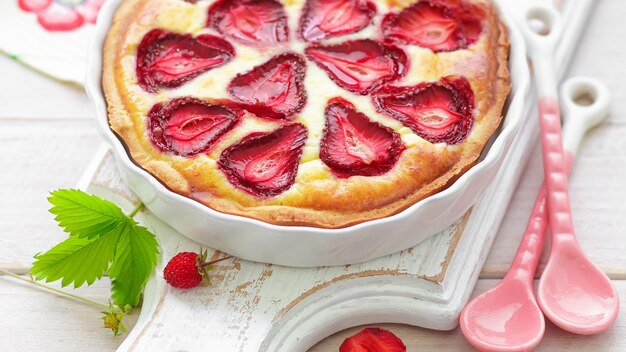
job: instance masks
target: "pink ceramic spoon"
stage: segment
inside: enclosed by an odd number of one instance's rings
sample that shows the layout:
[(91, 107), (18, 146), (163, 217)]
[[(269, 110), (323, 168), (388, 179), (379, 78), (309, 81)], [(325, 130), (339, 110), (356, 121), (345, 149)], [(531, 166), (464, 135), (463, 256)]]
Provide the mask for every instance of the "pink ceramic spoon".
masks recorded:
[[(472, 345), (481, 351), (526, 351), (536, 346), (542, 339), (545, 327), (544, 318), (533, 293), (533, 279), (545, 240), (545, 231), (547, 223), (546, 192), (543, 184), (538, 195), (530, 218), (515, 257), (507, 274), (499, 284), (469, 302), (461, 312), (460, 323), (463, 334)], [(600, 123), (608, 114), (609, 103), (608, 90), (598, 81), (588, 78), (574, 78), (567, 81), (563, 86), (561, 97), (565, 112), (566, 120), (564, 131), (564, 147), (568, 156), (568, 163), (571, 169), (572, 160), (578, 151), (578, 147), (586, 131)], [(593, 101), (588, 105), (581, 105), (574, 100), (582, 96), (589, 96)]]
[[(552, 246), (549, 259), (538, 285), (537, 297), (543, 313), (554, 323), (566, 331), (581, 334), (594, 334), (607, 329), (615, 320), (619, 307), (618, 295), (615, 288), (607, 276), (588, 259), (576, 241), (570, 207), (566, 168), (566, 159), (563, 152), (559, 108), (556, 96), (556, 79), (553, 67), (553, 59), (557, 42), (560, 35), (559, 13), (550, 6), (536, 4), (527, 11), (525, 21), (521, 27), (528, 47), (534, 69), (535, 81), (539, 95), (539, 109), (544, 170), (544, 181), (546, 186), (549, 221), (552, 234)], [(532, 23), (542, 23), (541, 30), (530, 28)]]

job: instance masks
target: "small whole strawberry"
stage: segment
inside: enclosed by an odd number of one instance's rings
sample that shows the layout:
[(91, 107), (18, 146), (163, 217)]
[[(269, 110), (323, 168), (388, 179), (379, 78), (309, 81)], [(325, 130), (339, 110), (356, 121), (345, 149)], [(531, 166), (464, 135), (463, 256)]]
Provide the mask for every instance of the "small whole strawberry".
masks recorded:
[(339, 352), (406, 352), (406, 347), (400, 338), (399, 338), (390, 331), (380, 328), (366, 328), (358, 333), (344, 340), (344, 341), (339, 348)]
[(208, 273), (212, 268), (212, 265), (221, 261), (232, 258), (231, 256), (224, 257), (213, 261), (207, 262), (207, 250), (201, 250), (200, 253), (188, 252), (181, 252), (172, 257), (164, 269), (163, 276), (167, 283), (174, 287), (186, 289), (196, 287), (201, 284), (210, 285), (210, 279)]

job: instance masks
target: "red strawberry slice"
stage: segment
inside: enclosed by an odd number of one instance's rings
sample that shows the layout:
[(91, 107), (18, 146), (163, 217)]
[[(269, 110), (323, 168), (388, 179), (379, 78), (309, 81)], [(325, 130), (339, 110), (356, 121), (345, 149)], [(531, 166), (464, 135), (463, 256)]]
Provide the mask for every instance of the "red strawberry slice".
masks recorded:
[(160, 104), (155, 105), (148, 114), (148, 128), (151, 140), (160, 150), (183, 156), (192, 156), (206, 151), (211, 148), (219, 138), (234, 127), (241, 117), (242, 112), (224, 105), (212, 104), (199, 99), (187, 97), (173, 99), (164, 105)]
[(354, 175), (372, 176), (382, 174), (388, 171), (394, 166), (400, 155), (405, 148), (401, 141), (400, 135), (391, 129), (377, 122), (372, 121), (364, 114), (356, 110), (354, 105), (342, 98), (333, 98), (326, 107), (326, 124), (321, 142), (320, 159), (339, 175), (348, 177)]
[(390, 14), (385, 17), (382, 23), (382, 29), (386, 39), (407, 44), (413, 44), (428, 48), (436, 52), (464, 49), (476, 42), (482, 30), (481, 21), (483, 16), (482, 12), (477, 6), (465, 3), (459, 0), (422, 0), (417, 3), (405, 9), (398, 14)]
[(353, 33), (360, 31), (371, 23), (373, 18), (376, 13), (376, 8), (374, 4), (365, 0), (308, 0), (304, 8), (303, 14), (300, 20), (300, 36), (306, 41), (312, 42)]
[(154, 29), (144, 36), (138, 48), (136, 70), (139, 85), (148, 92), (156, 92), (158, 87), (177, 87), (206, 71), (220, 66), (231, 60), (235, 55), (235, 50), (228, 42), (220, 38), (206, 34), (193, 38), (189, 35), (170, 32), (158, 29)]
[(229, 147), (223, 152), (218, 162), (219, 166), (226, 175), (231, 184), (255, 196), (262, 198), (267, 198), (278, 195), (291, 187), (295, 179), (303, 147), (307, 138), (307, 128), (299, 123), (290, 123), (268, 133), (256, 133)]
[(346, 42), (332, 46), (325, 46), (318, 44), (314, 44), (306, 49), (306, 55), (328, 74), (338, 85), (350, 91), (364, 95), (368, 94), (385, 84), (403, 76), (406, 71), (408, 59), (405, 53), (397, 47), (384, 45), (376, 41), (368, 39), (362, 39)]
[(339, 348), (339, 352), (406, 352), (406, 347), (402, 341), (394, 334), (387, 330), (379, 328), (366, 328), (360, 332), (346, 339)]
[(286, 53), (274, 57), (267, 62), (254, 68), (250, 72), (237, 75), (230, 83), (228, 89), (230, 95), (248, 110), (259, 116), (282, 119), (290, 117), (301, 111), (305, 104), (307, 97), (303, 82), (305, 77), (306, 65), (305, 59), (300, 55), (292, 53)]
[(438, 82), (427, 82), (411, 87), (388, 87), (373, 97), (374, 103), (379, 111), (396, 119), (413, 130), (416, 134), (432, 143), (438, 143), (457, 144), (464, 140), (473, 126), (474, 94), (468, 81), (465, 77), (455, 76), (450, 76), (442, 79)]
[(260, 47), (276, 43), (288, 41), (288, 20), (282, 4), (275, 0), (219, 0), (209, 8), (207, 26), (211, 27), (224, 35), (240, 42), (246, 45)]

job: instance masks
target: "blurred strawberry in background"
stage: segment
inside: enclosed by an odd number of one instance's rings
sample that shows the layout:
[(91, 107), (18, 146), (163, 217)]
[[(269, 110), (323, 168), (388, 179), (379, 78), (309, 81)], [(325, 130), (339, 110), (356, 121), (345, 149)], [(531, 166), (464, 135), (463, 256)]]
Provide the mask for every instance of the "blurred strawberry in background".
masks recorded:
[(84, 23), (95, 23), (98, 12), (105, 0), (18, 0), (18, 4), (21, 9), (27, 12), (36, 13), (39, 24), (45, 29), (49, 31), (71, 31), (81, 27)]

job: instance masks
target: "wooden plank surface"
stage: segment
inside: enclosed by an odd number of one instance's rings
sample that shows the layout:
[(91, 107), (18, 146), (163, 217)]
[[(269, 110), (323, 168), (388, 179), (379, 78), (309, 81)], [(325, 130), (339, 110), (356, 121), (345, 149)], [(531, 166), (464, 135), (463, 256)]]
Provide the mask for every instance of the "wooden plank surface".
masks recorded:
[[(0, 101), (2, 105), (0, 109), (0, 118), (45, 118), (50, 119), (59, 118), (63, 119), (72, 118), (91, 118), (93, 114), (93, 109), (82, 87), (61, 83), (43, 76), (39, 73), (26, 69), (20, 64), (3, 55), (0, 55), (0, 77), (2, 77), (2, 84), (0, 84)], [(8, 35), (7, 31), (0, 35)]]
[(3, 232), (0, 244), (0, 266), (17, 268), (27, 266), (32, 260), (33, 254), (46, 249), (65, 238), (48, 211), (49, 205), (46, 199), (49, 191), (60, 187), (74, 187), (99, 145), (99, 136), (92, 121), (85, 119), (74, 120), (62, 119), (17, 119), (1, 118), (0, 123), (0, 149), (3, 155), (0, 159), (0, 228)]
[[(109, 332), (101, 328), (98, 309), (24, 285), (10, 278), (0, 277), (0, 298), (3, 314), (0, 314), (0, 341), (4, 351), (46, 351), (55, 350), (67, 352), (99, 351), (113, 351), (123, 340), (123, 336), (113, 338)], [(575, 351), (626, 351), (626, 310), (622, 310), (614, 327), (604, 333), (590, 337), (566, 333), (548, 322), (544, 339), (535, 351), (542, 352)], [(435, 331), (407, 326), (390, 324), (376, 325), (390, 330), (402, 338), (410, 352), (426, 351), (453, 352), (473, 351), (472, 347), (467, 343), (458, 329), (448, 332)], [(328, 337), (308, 352), (336, 352), (338, 347), (345, 338), (359, 331), (364, 327), (355, 327)], [(91, 299), (105, 302), (108, 297), (108, 285), (104, 281), (87, 288), (78, 289), (80, 293)], [(481, 279), (478, 284), (473, 295), (478, 295), (496, 284), (497, 280)], [(626, 281), (616, 281), (622, 303), (626, 301)], [(131, 328), (138, 315), (134, 314), (127, 320), (127, 327)], [(29, 316), (29, 319), (15, 319), (14, 316)]]
[[(29, 351), (62, 351), (66, 352), (97, 351), (112, 351), (124, 340), (125, 334), (114, 338), (110, 331), (102, 328), (101, 309), (82, 302), (46, 291), (5, 276), (0, 276), (0, 331), (0, 350), (8, 352)], [(83, 287), (71, 292), (105, 304), (110, 296), (110, 286), (108, 280), (101, 280), (90, 286)], [(130, 329), (138, 317), (138, 311), (125, 318), (125, 325)], [(57, 283), (51, 286), (60, 287)]]
[[(46, 194), (50, 189), (73, 186), (101, 142), (91, 117), (91, 108), (80, 88), (62, 85), (23, 68), (8, 58), (0, 57), (0, 149), (3, 153), (0, 162), (0, 263), (1, 267), (24, 268), (31, 262), (32, 255), (64, 237), (47, 212)], [(626, 159), (626, 72), (623, 68), (626, 50), (622, 43), (626, 33), (622, 18), (626, 10), (626, 2), (622, 0), (600, 0), (591, 22), (573, 61), (571, 73), (590, 75), (600, 79), (608, 85), (613, 96), (613, 112), (607, 124), (593, 131), (585, 141), (571, 181), (574, 219), (583, 246), (594, 260), (615, 279), (626, 279), (626, 242), (623, 238), (626, 221)], [(100, 326), (99, 313), (90, 307), (21, 285), (5, 277), (0, 277), (0, 342), (3, 350), (30, 351), (110, 351), (121, 343), (122, 338), (114, 338)], [(509, 211), (483, 271), (483, 278), (500, 277), (507, 269), (524, 227), (541, 178), (541, 161), (536, 151), (515, 194)], [(594, 337), (581, 337), (562, 332), (550, 324), (540, 351), (582, 350), (587, 351), (625, 351), (626, 319), (623, 312), (612, 330)], [(458, 351), (471, 350), (458, 331), (438, 332), (403, 326), (385, 326), (396, 332), (406, 341), (410, 351)], [(351, 329), (329, 337), (311, 350), (316, 352), (335, 351), (341, 340), (358, 329)], [(108, 282), (104, 281), (81, 291), (89, 297), (103, 301), (108, 298)], [(475, 294), (492, 286), (497, 281), (484, 279), (479, 281)], [(616, 281), (623, 303), (626, 296), (626, 282)]]

